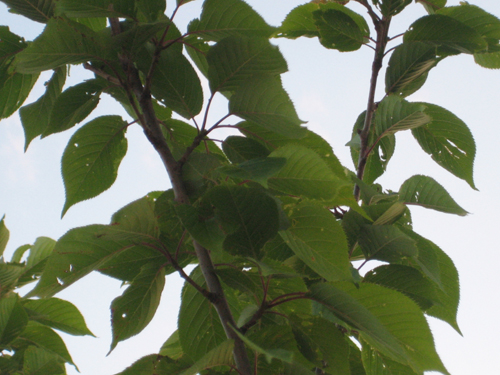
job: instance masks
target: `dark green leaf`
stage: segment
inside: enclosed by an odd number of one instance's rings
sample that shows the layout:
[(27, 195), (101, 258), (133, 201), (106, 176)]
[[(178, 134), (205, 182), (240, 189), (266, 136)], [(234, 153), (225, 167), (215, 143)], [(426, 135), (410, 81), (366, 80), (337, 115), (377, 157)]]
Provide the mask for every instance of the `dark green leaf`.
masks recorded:
[(460, 6), (452, 6), (443, 8), (438, 11), (438, 14), (445, 15), (459, 21), (475, 30), (484, 38), (496, 40), (497, 44), (500, 37), (500, 21), (497, 17), (474, 5), (471, 5), (462, 1)]
[(342, 52), (358, 50), (363, 43), (365, 38), (364, 32), (350, 15), (342, 9), (343, 10), (330, 9), (326, 10), (320, 10), (313, 12), (314, 20), (319, 32), (320, 43), (327, 48), (336, 49)]
[(87, 0), (83, 3), (78, 0), (58, 0), (56, 8), (58, 13), (64, 13), (66, 16), (74, 18), (85, 17), (100, 17), (135, 18), (135, 0), (122, 0), (118, 1), (108, 0)]
[(0, 221), (0, 257), (3, 257), (3, 253), (5, 249), (9, 239), (10, 235), (10, 233), (5, 224), (5, 214)]
[(387, 17), (393, 16), (399, 13), (408, 5), (413, 1), (411, 0), (383, 0), (380, 4), (380, 8), (382, 12), (383, 15)]
[(401, 201), (407, 204), (413, 204), (443, 212), (456, 214), (462, 216), (466, 216), (467, 212), (457, 204), (445, 189), (433, 179), (429, 177), (420, 175), (417, 175), (410, 178), (403, 183), (399, 190), (400, 200)]
[(398, 262), (403, 259), (416, 257), (418, 254), (418, 250), (413, 240), (406, 235), (394, 226), (388, 225), (362, 225), (360, 233), (359, 244), (366, 258), (370, 259), (376, 259), (389, 262)]
[(391, 360), (364, 342), (362, 342), (362, 357), (363, 365), (365, 369), (367, 375), (416, 375), (415, 371), (410, 367), (397, 362)]
[(163, 356), (167, 356), (172, 359), (176, 360), (183, 356), (183, 351), (179, 341), (179, 334), (177, 329), (172, 334), (162, 346), (159, 352), (159, 354)]
[(25, 271), (18, 281), (19, 286), (21, 286), (37, 280), (42, 273), (46, 264), (48, 258), (51, 254), (55, 246), (56, 242), (52, 239), (45, 237), (38, 237), (35, 242), (30, 248), (30, 252), (26, 262)]
[(477, 31), (463, 23), (451, 17), (439, 14), (424, 16), (413, 23), (405, 34), (404, 38), (404, 42), (416, 41), (427, 42), (431, 43), (437, 46), (441, 46), (453, 49), (457, 52), (469, 53), (473, 53), (485, 50), (488, 46), (486, 42)]
[(206, 57), (209, 66), (208, 75), (210, 86), (212, 92), (235, 91), (245, 82), (256, 77), (263, 76), (272, 76), (287, 72), (287, 64), (279, 50), (276, 46), (271, 45), (267, 38), (229, 37), (222, 40), (210, 49)]
[(7, 263), (0, 262), (0, 298), (1, 298), (11, 292), (16, 286), (18, 278), (22, 275), (25, 269), (23, 265)]
[(63, 216), (71, 206), (81, 201), (95, 197), (110, 187), (116, 179), (118, 167), (127, 150), (127, 142), (124, 136), (127, 124), (118, 116), (103, 116), (89, 122), (77, 131), (70, 139), (62, 157), (62, 172), (66, 194), (66, 199), (62, 214)]
[(269, 157), (259, 158), (246, 161), (236, 165), (224, 166), (218, 169), (220, 172), (228, 176), (244, 180), (248, 180), (257, 182), (267, 188), (267, 180), (276, 174), (285, 165), (287, 161), (285, 158)]
[(183, 372), (182, 375), (195, 375), (206, 369), (219, 366), (229, 365), (233, 366), (233, 354), (234, 340), (231, 339), (224, 342), (218, 346), (209, 351), (192, 366), (188, 369)]
[(424, 151), (429, 154), (441, 166), (456, 176), (466, 181), (471, 187), (475, 189), (473, 178), (473, 166), (476, 150), (476, 146), (472, 135), (469, 129), (465, 123), (449, 111), (439, 106), (427, 103), (421, 103), (425, 105), (425, 113), (432, 118), (431, 122), (417, 129), (412, 129), (412, 133)]
[(47, 23), (49, 19), (54, 16), (54, 9), (56, 4), (56, 0), (2, 0), (11, 10), (14, 13), (16, 13), (26, 17), (34, 21), (43, 23)]
[(260, 143), (254, 139), (245, 137), (237, 136), (228, 136), (222, 144), (222, 148), (228, 159), (233, 163), (241, 163), (248, 160), (267, 157), (270, 153), (269, 150)]
[(292, 102), (278, 79), (274, 77), (268, 77), (266, 78), (259, 78), (248, 81), (241, 85), (234, 95), (232, 95), (229, 101), (229, 109), (230, 113), (257, 124), (274, 132), (293, 138), (302, 138), (305, 134), (305, 130), (300, 126), (303, 122), (298, 117)]
[(23, 375), (65, 375), (66, 373), (64, 363), (54, 354), (42, 348), (34, 346), (28, 347), (24, 353), (23, 370)]
[(49, 298), (47, 299), (24, 300), (23, 305), (30, 316), (30, 319), (72, 335), (93, 335), (86, 325), (83, 317), (78, 309), (74, 305), (67, 301), (55, 298)]
[(65, 83), (67, 73), (65, 65), (55, 70), (50, 80), (46, 84), (46, 92), (35, 102), (22, 107), (19, 112), (21, 119), (25, 135), (25, 150), (27, 149), (31, 141), (36, 137), (42, 134), (46, 129), (49, 124), (50, 114), (58, 97), (60, 94)]
[(124, 230), (146, 235), (152, 238), (158, 238), (159, 234), (158, 222), (155, 210), (155, 204), (158, 197), (162, 194), (159, 192), (152, 192), (144, 197), (130, 203), (113, 214), (111, 221), (111, 225), (115, 226), (119, 225), (121, 230)]
[(71, 87), (62, 92), (56, 100), (53, 107), (48, 125), (44, 130), (42, 134), (43, 137), (69, 129), (82, 121), (95, 109), (99, 102), (99, 97), (101, 93), (102, 87), (97, 80), (89, 80)]
[(31, 91), (38, 78), (38, 73), (34, 74), (25, 74), (13, 73), (7, 77), (0, 88), (0, 119), (7, 118), (19, 109), (26, 99)]
[(425, 82), (429, 70), (436, 66), (439, 60), (436, 56), (435, 48), (432, 44), (421, 42), (409, 42), (400, 45), (395, 49), (390, 58), (385, 78), (386, 90), (386, 94), (397, 94), (403, 97), (410, 95), (419, 89)]
[[(166, 0), (149, 0), (147, 1), (142, 1), (136, 2), (137, 10), (142, 13), (145, 18), (148, 22), (153, 22), (158, 20), (165, 13), (166, 7)], [(185, 4), (188, 1), (184, 1)]]
[(446, 4), (448, 0), (417, 0), (415, 1), (421, 3), (428, 12), (430, 14), (434, 14), (436, 10), (443, 8)]
[(280, 232), (281, 237), (300, 259), (322, 277), (329, 281), (346, 280), (351, 280), (350, 266), (348, 255), (347, 241), (341, 226), (330, 211), (320, 206), (313, 205), (309, 203), (303, 203), (293, 209), (290, 218), (292, 225), (288, 230)]
[(154, 316), (158, 307), (165, 282), (165, 270), (154, 264), (149, 264), (142, 267), (139, 274), (121, 296), (114, 299), (111, 305), (111, 310), (112, 314), (111, 318), (113, 334), (113, 339), (110, 350), (111, 352), (119, 342), (125, 340), (141, 332), (149, 323)]
[(0, 299), (0, 346), (4, 347), (10, 344), (25, 328), (28, 322), (28, 315), (20, 303), (18, 295), (12, 293), (10, 296)]
[(319, 5), (315, 3), (308, 3), (306, 4), (300, 5), (295, 8), (288, 14), (280, 27), (276, 30), (276, 36), (294, 39), (302, 36), (311, 37), (319, 36), (319, 32), (314, 21), (313, 12), (319, 9)]
[(219, 41), (228, 36), (254, 36), (269, 37), (272, 33), (274, 29), (266, 23), (262, 17), (257, 13), (245, 2), (241, 0), (206, 0), (203, 5), (203, 8), (199, 22), (193, 23), (190, 32), (196, 31), (201, 37), (207, 40)]

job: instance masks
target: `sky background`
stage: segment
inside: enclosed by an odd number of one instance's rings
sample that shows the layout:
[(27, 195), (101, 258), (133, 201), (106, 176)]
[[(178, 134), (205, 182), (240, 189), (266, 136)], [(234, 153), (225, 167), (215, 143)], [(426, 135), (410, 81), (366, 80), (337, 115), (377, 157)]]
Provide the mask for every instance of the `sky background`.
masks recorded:
[[(477, 152), (474, 177), (479, 191), (474, 191), (464, 182), (438, 167), (420, 148), (409, 132), (398, 133), (396, 151), (385, 174), (379, 181), (385, 189), (397, 190), (406, 179), (415, 174), (429, 175), (443, 185), (460, 205), (471, 213), (464, 218), (415, 207), (411, 208), (415, 231), (436, 243), (452, 258), (460, 274), (461, 294), (458, 322), (464, 338), (443, 322), (429, 318), (438, 352), (452, 375), (500, 374), (498, 335), (500, 331), (498, 312), (500, 308), (499, 290), (500, 286), (498, 233), (500, 229), (496, 213), (500, 210), (500, 160), (499, 155), (500, 131), (500, 70), (487, 70), (475, 64), (472, 57), (465, 55), (446, 59), (430, 72), (427, 85), (407, 99), (433, 103), (450, 110), (469, 126), (476, 140)], [(169, 189), (169, 182), (161, 162), (137, 125), (127, 130), (128, 152), (120, 167), (117, 180), (110, 189), (96, 198), (74, 205), (64, 217), (60, 218), (64, 200), (64, 191), (60, 170), (60, 159), (67, 142), (73, 131), (53, 135), (43, 140), (35, 139), (24, 154), (24, 136), (18, 114), (0, 122), (0, 216), (6, 215), (5, 222), (12, 235), (5, 254), (7, 259), (18, 246), (34, 242), (39, 235), (58, 239), (70, 228), (96, 223), (109, 223), (111, 215), (121, 207), (151, 191)], [(301, 38), (296, 40), (275, 40), (289, 64), (289, 72), (283, 75), (283, 83), (295, 104), (299, 117), (308, 122), (307, 127), (321, 135), (331, 143), (336, 154), (347, 168), (353, 169), (348, 147), (353, 125), (358, 115), (365, 109), (373, 51), (365, 47), (356, 52), (342, 53), (322, 48), (316, 39)], [(82, 375), (109, 375), (117, 373), (144, 355), (156, 353), (166, 339), (176, 328), (181, 282), (176, 275), (168, 276), (161, 304), (153, 321), (141, 334), (123, 342), (106, 358), (111, 340), (109, 305), (114, 298), (123, 292), (119, 281), (94, 273), (57, 295), (74, 303), (83, 314), (90, 329), (98, 338), (62, 335)], [(289, 11), (305, 1), (289, 0), (247, 0), (272, 25), (278, 26)], [(0, 25), (8, 25), (13, 32), (30, 40), (40, 33), (43, 26), (8, 13), (6, 7), (0, 2)], [(426, 14), (422, 6), (413, 3), (392, 22), (391, 36), (405, 31), (414, 20)], [(202, 1), (198, 0), (181, 7), (175, 20), (182, 32), (190, 20), (199, 16)], [(129, 119), (117, 104), (105, 97), (90, 118), (106, 114), (120, 114)], [(220, 96), (213, 105), (211, 120), (216, 121), (227, 112), (227, 101)], [(500, 2), (496, 0), (469, 1), (500, 17)], [(66, 86), (91, 78), (89, 73), (73, 66)], [(43, 84), (51, 73), (42, 75), (27, 103), (36, 100), (45, 90)], [(384, 75), (382, 71), (377, 100), (382, 99)], [(174, 1), (169, 0), (166, 15), (172, 14)], [(354, 4), (352, 8), (365, 16), (364, 9)], [(76, 375), (76, 371), (70, 366), (67, 374)], [(449, 0), (447, 5), (458, 5), (459, 1)], [(224, 138), (224, 133), (215, 133), (214, 138)]]

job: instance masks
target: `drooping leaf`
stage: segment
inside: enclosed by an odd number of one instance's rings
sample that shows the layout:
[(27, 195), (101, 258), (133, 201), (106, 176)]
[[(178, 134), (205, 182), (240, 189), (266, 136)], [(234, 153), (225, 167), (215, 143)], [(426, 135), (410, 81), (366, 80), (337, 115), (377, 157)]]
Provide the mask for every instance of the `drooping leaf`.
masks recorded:
[(467, 215), (467, 211), (460, 207), (443, 187), (433, 179), (430, 177), (419, 175), (415, 175), (404, 182), (400, 188), (399, 193), (401, 201), (407, 204), (413, 204), (443, 212), (456, 214), (462, 216)]
[(261, 76), (274, 76), (283, 73), (287, 71), (287, 64), (279, 50), (276, 46), (271, 45), (267, 38), (229, 37), (222, 40), (210, 49), (207, 55), (209, 81), (212, 92), (236, 91), (242, 84), (250, 79)]
[(89, 80), (71, 87), (60, 94), (53, 105), (48, 125), (42, 133), (43, 137), (69, 129), (84, 120), (96, 107), (99, 102), (99, 97), (101, 93), (102, 87), (97, 80)]
[(305, 130), (300, 126), (303, 122), (298, 117), (292, 102), (278, 79), (274, 77), (264, 77), (246, 81), (229, 100), (229, 109), (230, 113), (246, 120), (251, 121), (265, 128), (277, 133), (293, 138), (300, 138), (305, 135)]
[(114, 299), (111, 305), (111, 318), (113, 334), (113, 339), (110, 350), (111, 352), (119, 342), (125, 340), (141, 332), (149, 323), (154, 316), (158, 307), (165, 282), (165, 271), (163, 267), (160, 268), (156, 265), (147, 265), (142, 267), (140, 272), (121, 296)]
[(248, 160), (267, 157), (270, 153), (269, 150), (260, 143), (252, 138), (237, 136), (230, 136), (225, 139), (222, 145), (222, 149), (229, 160), (233, 163), (241, 163)]
[(38, 78), (38, 73), (34, 74), (26, 74), (14, 73), (8, 75), (0, 88), (0, 119), (7, 118), (9, 117), (18, 110), (27, 98)]
[(361, 47), (365, 39), (364, 30), (361, 29), (356, 21), (343, 9), (328, 9), (326, 10), (318, 10), (313, 13), (314, 20), (319, 32), (319, 38), (322, 45), (327, 48), (336, 49), (342, 52), (358, 50)]
[(456, 53), (464, 52), (470, 54), (484, 50), (488, 47), (486, 42), (477, 31), (463, 23), (449, 16), (438, 14), (432, 14), (421, 18), (414, 22), (404, 36), (404, 42), (418, 41), (431, 43), (437, 46), (441, 46), (452, 49)]
[(13, 294), (0, 300), (0, 345), (4, 347), (10, 344), (25, 328), (28, 322), (28, 315), (20, 303), (18, 295)]
[(410, 95), (416, 91), (424, 84), (428, 73), (440, 60), (436, 57), (435, 48), (432, 44), (421, 42), (410, 42), (402, 44), (395, 49), (391, 55), (385, 77), (386, 93), (390, 94), (394, 93), (403, 97)]
[(111, 60), (116, 57), (110, 47), (110, 42), (109, 37), (104, 34), (95, 32), (89, 28), (81, 24), (65, 18), (58, 17), (50, 19), (42, 34), (38, 37), (25, 49), (16, 56), (16, 68), (18, 72), (35, 74), (45, 70), (53, 69), (66, 64), (76, 64), (85, 62), (91, 60)]
[(63, 216), (71, 206), (81, 201), (95, 197), (110, 187), (116, 179), (118, 167), (127, 150), (127, 142), (124, 136), (127, 124), (118, 116), (102, 116), (91, 121), (78, 130), (70, 139), (62, 157), (62, 172), (66, 194), (66, 199), (62, 214)]
[(65, 375), (66, 373), (64, 363), (54, 354), (42, 348), (34, 346), (29, 346), (24, 353), (23, 370), (23, 375)]
[(425, 113), (432, 118), (431, 122), (419, 128), (412, 129), (412, 133), (424, 151), (431, 155), (432, 159), (442, 167), (458, 177), (464, 180), (475, 190), (473, 178), (473, 166), (476, 150), (476, 146), (472, 135), (466, 124), (456, 116), (447, 110), (439, 106), (427, 103), (423, 103), (425, 106)]
[(413, 240), (407, 236), (396, 227), (391, 225), (363, 225), (360, 231), (359, 244), (366, 258), (370, 259), (376, 259), (389, 262), (398, 262), (402, 259), (416, 257), (418, 254), (418, 250)]
[(36, 137), (42, 134), (46, 129), (49, 124), (50, 114), (58, 97), (60, 94), (65, 83), (66, 77), (66, 67), (64, 66), (55, 70), (50, 80), (46, 84), (46, 92), (35, 102), (22, 107), (19, 112), (25, 135), (25, 150), (27, 149), (31, 141)]
[(51, 0), (2, 0), (11, 10), (13, 12), (19, 14), (28, 18), (34, 21), (42, 23), (47, 23), (49, 19), (54, 16), (54, 9), (57, 1)]
[(348, 255), (347, 241), (344, 234), (341, 226), (336, 220), (332, 213), (322, 207), (308, 203), (304, 203), (293, 209), (290, 218), (292, 225), (288, 230), (279, 232), (285, 242), (301, 260), (322, 277), (329, 281), (346, 280), (351, 280), (350, 266)]
[(252, 36), (269, 37), (272, 33), (274, 28), (268, 25), (260, 15), (245, 2), (241, 0), (206, 0), (203, 5), (203, 8), (199, 22), (192, 23), (189, 32), (195, 32), (205, 40), (219, 41), (228, 36)]
[(30, 319), (72, 335), (89, 335), (93, 336), (92, 332), (88, 329), (81, 313), (74, 305), (67, 301), (56, 298), (28, 300), (23, 301), (23, 305), (30, 317)]
[(199, 373), (204, 370), (214, 367), (228, 365), (233, 365), (233, 354), (234, 340), (231, 339), (224, 342), (218, 346), (214, 348), (208, 352), (201, 358), (197, 361), (188, 369), (184, 371), (181, 375), (195, 375)]
[(5, 224), (5, 214), (0, 221), (0, 257), (2, 257), (10, 236), (10, 233)]
[(87, 0), (83, 3), (78, 0), (60, 0), (56, 2), (56, 8), (57, 12), (62, 13), (69, 17), (75, 18), (86, 17), (104, 17), (135, 18), (135, 0), (122, 0), (118, 1), (108, 0)]

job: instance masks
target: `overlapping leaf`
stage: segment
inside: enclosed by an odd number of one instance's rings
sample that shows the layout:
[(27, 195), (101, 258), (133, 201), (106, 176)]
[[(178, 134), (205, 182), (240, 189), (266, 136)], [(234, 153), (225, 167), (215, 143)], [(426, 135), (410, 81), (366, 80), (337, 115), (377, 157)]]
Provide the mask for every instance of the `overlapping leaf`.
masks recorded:
[(379, 4), (382, 14), (387, 17), (392, 16), (393, 16), (399, 13), (408, 5), (413, 1), (411, 0), (385, 0), (379, 3)]
[(34, 21), (42, 23), (47, 23), (49, 19), (54, 16), (55, 5), (57, 1), (53, 0), (1, 0), (11, 9), (16, 13), (20, 14)]
[(228, 176), (244, 180), (248, 180), (257, 182), (267, 188), (268, 187), (267, 180), (278, 172), (286, 164), (287, 160), (285, 158), (268, 157), (264, 158), (259, 158), (246, 161), (236, 165), (224, 166), (218, 169), (220, 172)]
[(228, 136), (222, 145), (222, 149), (229, 160), (233, 163), (241, 163), (248, 160), (266, 157), (270, 154), (269, 150), (260, 143), (254, 139), (245, 137), (237, 136)]
[(313, 13), (314, 20), (319, 32), (319, 38), (322, 45), (327, 48), (337, 49), (342, 52), (358, 50), (363, 43), (366, 35), (365, 30), (362, 29), (351, 15), (343, 7), (339, 9), (334, 9), (318, 10)]
[(23, 370), (23, 374), (36, 375), (65, 375), (66, 371), (64, 366), (64, 362), (61, 361), (58, 356), (42, 348), (34, 346), (30, 346), (24, 351)]
[(63, 13), (69, 17), (75, 18), (96, 17), (106, 17), (135, 18), (136, 0), (122, 0), (118, 1), (108, 0), (87, 0), (83, 3), (78, 0), (60, 0), (56, 2), (56, 9), (58, 13)]
[(10, 296), (0, 299), (0, 345), (4, 347), (10, 344), (25, 328), (28, 323), (28, 316), (21, 304), (19, 298), (15, 293)]
[(363, 252), (368, 259), (376, 259), (389, 262), (398, 262), (406, 258), (415, 258), (418, 254), (418, 250), (413, 240), (407, 236), (396, 227), (389, 225), (362, 225), (358, 241)]
[(118, 116), (102, 116), (88, 123), (77, 131), (70, 139), (62, 157), (62, 172), (66, 194), (66, 199), (62, 214), (64, 215), (71, 206), (81, 201), (95, 197), (110, 187), (116, 179), (118, 167), (127, 150), (127, 142), (124, 136), (127, 124)]
[(233, 354), (234, 340), (227, 340), (218, 346), (214, 348), (208, 352), (188, 369), (182, 372), (181, 375), (195, 375), (204, 370), (214, 367), (228, 365), (233, 365)]
[(276, 36), (294, 39), (301, 36), (310, 37), (319, 36), (319, 32), (316, 26), (313, 16), (313, 12), (319, 9), (319, 5), (311, 2), (306, 4), (300, 5), (293, 9), (292, 9), (276, 32)]
[(0, 119), (7, 118), (9, 117), (18, 110), (27, 98), (38, 78), (39, 74), (28, 74), (12, 73), (14, 74), (9, 74), (0, 87)]

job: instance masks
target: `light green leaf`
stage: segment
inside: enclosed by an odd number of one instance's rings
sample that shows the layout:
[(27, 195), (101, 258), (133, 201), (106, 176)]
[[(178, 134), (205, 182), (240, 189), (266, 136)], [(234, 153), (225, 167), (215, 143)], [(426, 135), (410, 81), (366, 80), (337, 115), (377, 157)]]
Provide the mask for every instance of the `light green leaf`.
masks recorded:
[(25, 135), (25, 149), (26, 151), (31, 141), (36, 137), (42, 134), (46, 129), (49, 123), (50, 114), (58, 97), (60, 94), (65, 83), (67, 73), (65, 65), (56, 69), (51, 78), (46, 84), (46, 92), (35, 102), (22, 107), (19, 112)]
[(267, 188), (267, 180), (278, 172), (287, 162), (286, 158), (267, 157), (249, 160), (241, 163), (237, 165), (223, 166), (219, 168), (220, 172), (228, 176), (244, 180), (248, 180), (257, 182)]
[(477, 64), (483, 67), (490, 69), (500, 69), (500, 52), (495, 52), (493, 53), (478, 53), (474, 54), (474, 59)]
[(42, 23), (47, 23), (49, 19), (54, 16), (54, 9), (57, 1), (51, 0), (2, 0), (11, 10), (13, 12), (19, 14), (28, 18), (34, 21)]
[(290, 218), (292, 225), (288, 230), (279, 232), (284, 241), (294, 252), (300, 259), (322, 277), (329, 281), (346, 280), (351, 280), (350, 265), (348, 254), (347, 241), (341, 226), (330, 211), (322, 207), (307, 203), (303, 203), (293, 209)]
[(110, 187), (116, 179), (118, 167), (127, 150), (127, 142), (124, 136), (127, 124), (118, 116), (102, 116), (91, 121), (78, 130), (70, 139), (62, 157), (62, 172), (66, 194), (66, 199), (62, 214), (63, 216), (71, 206), (81, 201), (95, 197)]
[(97, 33), (83, 25), (65, 18), (58, 17), (49, 20), (42, 34), (29, 44), (27, 48), (17, 55), (16, 60), (16, 68), (19, 73), (38, 73), (45, 70), (53, 69), (66, 64), (76, 64), (85, 62), (91, 60), (105, 60), (116, 59), (116, 55), (110, 47), (110, 36), (102, 33)]
[(394, 134), (399, 131), (417, 128), (430, 122), (431, 118), (423, 112), (425, 110), (425, 106), (419, 103), (410, 103), (397, 96), (391, 95), (385, 97), (379, 105), (375, 113), (374, 122), (376, 134), (379, 139), (389, 135)]
[(0, 257), (3, 257), (3, 253), (5, 249), (9, 239), (10, 235), (10, 233), (5, 224), (5, 214), (0, 221)]
[(234, 340), (227, 340), (218, 346), (214, 348), (208, 352), (193, 365), (193, 366), (181, 373), (181, 375), (195, 375), (204, 370), (207, 369), (218, 366), (233, 365), (233, 354)]
[(56, 10), (58, 13), (62, 13), (69, 17), (75, 18), (86, 17), (107, 17), (130, 18), (135, 18), (135, 0), (86, 0), (83, 3), (79, 0), (57, 0)]
[(90, 330), (87, 327), (83, 317), (79, 310), (70, 302), (56, 298), (50, 298), (46, 299), (24, 300), (23, 305), (30, 317), (30, 319), (72, 335), (89, 335), (94, 336)]
[(260, 15), (256, 12), (245, 2), (241, 0), (206, 0), (203, 5), (203, 8), (199, 22), (192, 23), (191, 28), (188, 32), (195, 32), (205, 40), (219, 41), (228, 36), (254, 36), (269, 37), (272, 33), (274, 28), (268, 25)]
[(32, 247), (30, 245), (30, 252), (26, 262), (25, 271), (18, 281), (19, 286), (30, 283), (37, 280), (42, 273), (46, 264), (48, 258), (51, 254), (55, 246), (56, 242), (52, 239), (45, 237), (38, 237)]
[(359, 26), (355, 20), (343, 9), (329, 9), (325, 10), (321, 9), (313, 13), (314, 20), (319, 32), (319, 38), (322, 45), (327, 48), (336, 49), (342, 52), (351, 51), (355, 51), (361, 47), (365, 39), (364, 31)]
[(467, 215), (467, 211), (460, 207), (443, 187), (433, 179), (429, 177), (420, 175), (415, 175), (404, 182), (400, 188), (399, 193), (400, 197), (400, 201), (406, 204), (413, 204), (447, 213), (451, 213), (463, 216)]
[(284, 193), (321, 200), (330, 200), (335, 197), (340, 187), (346, 184), (346, 180), (341, 180), (332, 170), (324, 160), (315, 152), (308, 148), (294, 144), (290, 144), (277, 149), (270, 154), (271, 157), (287, 158), (287, 163), (283, 168), (268, 180), (269, 187)]
[(258, 78), (247, 81), (232, 95), (229, 101), (229, 108), (230, 114), (235, 115), (244, 119), (255, 123), (274, 132), (293, 138), (302, 138), (305, 134), (305, 130), (300, 126), (303, 122), (298, 117), (292, 102), (278, 79), (274, 77), (268, 77), (266, 78)]
[(416, 41), (427, 42), (431, 43), (437, 46), (441, 46), (452, 49), (453, 53), (458, 53), (462, 52), (471, 54), (477, 52), (485, 50), (488, 46), (486, 42), (477, 31), (463, 23), (451, 17), (439, 14), (432, 14), (421, 18), (414, 22), (404, 36), (404, 42)]
[(361, 248), (366, 258), (370, 260), (375, 259), (390, 262), (398, 262), (402, 259), (413, 258), (418, 255), (418, 250), (413, 240), (406, 235), (394, 226), (388, 225), (362, 225), (358, 241)]
[(277, 47), (270, 44), (267, 38), (229, 37), (222, 40), (211, 48), (207, 55), (209, 84), (212, 92), (236, 91), (243, 83), (256, 77), (263, 76), (272, 76), (287, 72), (287, 64), (285, 60)]
[(183, 356), (183, 351), (179, 339), (179, 333), (176, 329), (172, 334), (162, 346), (159, 352), (159, 354), (163, 356), (167, 356), (172, 359), (176, 360)]
[(111, 225), (115, 226), (119, 225), (121, 230), (125, 230), (134, 233), (143, 234), (153, 238), (159, 238), (159, 226), (155, 209), (157, 198), (163, 193), (159, 192), (151, 192), (144, 197), (130, 203), (113, 214), (111, 221)]
[(364, 370), (366, 375), (415, 375), (416, 373), (412, 368), (397, 362), (391, 360), (373, 348), (368, 344), (362, 341), (362, 358)]
[(119, 341), (123, 341), (141, 332), (149, 323), (154, 316), (158, 307), (165, 282), (165, 271), (163, 267), (159, 268), (154, 264), (149, 264), (142, 267), (140, 273), (131, 283), (122, 295), (113, 300), (111, 307), (112, 314), (111, 319), (113, 334), (113, 340), (111, 345), (110, 352), (115, 348)]
[(42, 137), (67, 130), (84, 120), (98, 105), (102, 87), (98, 80), (90, 80), (68, 88), (58, 96), (53, 105), (48, 125), (42, 132)]
[(222, 149), (229, 160), (233, 163), (241, 163), (248, 160), (260, 158), (264, 158), (268, 156), (270, 152), (268, 149), (259, 142), (251, 138), (238, 136), (230, 136), (225, 139), (222, 145)]
[(428, 73), (440, 60), (436, 57), (435, 48), (432, 44), (421, 42), (410, 42), (402, 44), (395, 49), (391, 55), (385, 77), (386, 93), (390, 94), (394, 93), (403, 97), (410, 95), (416, 91), (424, 84)]
[(13, 73), (7, 77), (0, 88), (0, 119), (7, 118), (19, 109), (26, 99), (31, 91), (38, 78), (38, 73), (34, 74), (25, 74)]
[(3, 347), (8, 346), (25, 328), (28, 322), (28, 315), (20, 303), (19, 298), (17, 294), (13, 294), (0, 300), (0, 345)]
[(56, 355), (42, 348), (34, 346), (29, 346), (24, 353), (23, 370), (23, 375), (66, 375), (64, 364)]
[(421, 3), (428, 12), (430, 14), (435, 14), (436, 10), (443, 8), (446, 4), (448, 0), (416, 0), (416, 2)]

